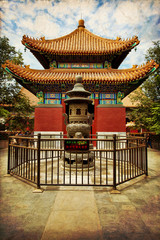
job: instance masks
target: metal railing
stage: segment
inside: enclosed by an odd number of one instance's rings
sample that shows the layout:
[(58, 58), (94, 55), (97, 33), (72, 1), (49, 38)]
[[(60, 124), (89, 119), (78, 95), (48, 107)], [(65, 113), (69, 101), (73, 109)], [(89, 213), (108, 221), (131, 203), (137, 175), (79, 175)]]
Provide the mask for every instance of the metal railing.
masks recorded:
[[(105, 135), (103, 139), (93, 138), (86, 139), (92, 146), (89, 153), (76, 151), (72, 152), (67, 151), (70, 157), (66, 159), (66, 151), (64, 148), (64, 142), (66, 139), (61, 136), (57, 138), (57, 136), (53, 137), (42, 137), (40, 134), (35, 137), (23, 137), (15, 136), (9, 137), (8, 152), (8, 174), (15, 174), (36, 184), (38, 189), (39, 188), (44, 185), (54, 185), (97, 186), (112, 186), (115, 190), (118, 185), (144, 174), (148, 175), (147, 151), (146, 138), (139, 137), (119, 138), (115, 135), (108, 137), (108, 139)], [(93, 162), (90, 164), (90, 151), (92, 154)], [(78, 157), (82, 158), (80, 162), (78, 162)], [(79, 141), (83, 139), (75, 139)], [(66, 140), (74, 140), (72, 139), (68, 139)]]

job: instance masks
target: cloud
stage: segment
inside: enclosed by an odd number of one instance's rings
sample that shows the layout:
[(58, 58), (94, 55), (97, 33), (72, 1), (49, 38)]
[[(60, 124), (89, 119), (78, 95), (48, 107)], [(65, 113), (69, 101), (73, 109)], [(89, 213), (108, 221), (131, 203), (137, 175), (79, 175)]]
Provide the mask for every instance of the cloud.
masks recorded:
[[(2, 36), (5, 35), (10, 39), (10, 44), (14, 46), (22, 51), (24, 47), (21, 43), (22, 36), (25, 34), (35, 38), (43, 36), (47, 39), (51, 39), (66, 35), (77, 28), (78, 24), (78, 20), (82, 17), (85, 21), (85, 25), (88, 30), (99, 36), (107, 38), (114, 39), (119, 36), (125, 39), (137, 35), (141, 41), (141, 44), (137, 46), (137, 51), (132, 50), (123, 63), (122, 63), (121, 68), (131, 67), (134, 64), (141, 64), (145, 61), (144, 56), (148, 48), (152, 45), (152, 41), (157, 41), (160, 37), (159, 27), (160, 27), (159, 19), (160, 13), (160, 4), (159, 0), (81, 0), (40, 0), (30, 1), (14, 0), (7, 1), (2, 1), (1, 7), (2, 25)], [(40, 64), (28, 50), (23, 56), (26, 64), (30, 64), (32, 68), (39, 68)]]

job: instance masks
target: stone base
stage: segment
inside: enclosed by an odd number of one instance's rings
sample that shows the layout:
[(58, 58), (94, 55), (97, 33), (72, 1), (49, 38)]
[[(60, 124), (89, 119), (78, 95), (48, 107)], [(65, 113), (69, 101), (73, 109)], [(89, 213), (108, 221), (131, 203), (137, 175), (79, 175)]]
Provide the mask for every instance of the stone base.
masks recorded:
[[(65, 169), (68, 170), (71, 168), (74, 170), (75, 168), (75, 170), (78, 169), (76, 170), (81, 169), (83, 168), (84, 172), (85, 170), (88, 171), (88, 167), (90, 170), (94, 170), (94, 162), (93, 161), (86, 164), (87, 163), (83, 163), (83, 166), (82, 163), (78, 164), (78, 162), (76, 165), (76, 162), (74, 162), (71, 164), (66, 161), (65, 162)], [(64, 168), (64, 166), (62, 165), (63, 170)]]
[(41, 189), (34, 189), (33, 193), (43, 193), (43, 189), (39, 188)]
[(120, 191), (116, 189), (112, 189), (110, 193), (113, 194), (121, 194), (121, 192)]
[(9, 174), (5, 174), (4, 177), (11, 177), (11, 175)]
[(65, 166), (70, 166), (70, 164), (72, 168), (76, 168), (76, 164), (77, 166), (77, 168), (88, 168), (88, 166), (91, 167), (93, 166), (94, 153), (91, 151), (80, 153), (76, 153), (72, 152), (72, 153), (65, 151), (65, 156), (63, 156), (63, 160), (64, 159), (66, 163), (65, 162)]

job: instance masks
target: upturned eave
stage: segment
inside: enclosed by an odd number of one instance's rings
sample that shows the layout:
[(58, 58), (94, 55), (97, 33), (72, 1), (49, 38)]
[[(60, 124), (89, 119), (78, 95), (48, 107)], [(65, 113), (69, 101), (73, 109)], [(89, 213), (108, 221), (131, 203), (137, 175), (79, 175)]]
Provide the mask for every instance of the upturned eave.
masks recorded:
[(96, 86), (100, 86), (98, 91), (106, 91), (104, 90), (110, 87), (117, 89), (122, 89), (125, 91), (125, 95), (129, 94), (133, 90), (137, 87), (152, 73), (160, 66), (153, 60), (151, 61), (147, 63), (140, 66), (136, 65), (129, 69), (111, 69), (113, 68), (107, 69), (64, 69), (52, 68), (44, 70), (38, 70), (32, 69), (28, 66), (23, 67), (12, 63), (13, 62), (7, 61), (1, 66), (9, 73), (23, 86), (31, 91), (31, 92), (36, 93), (36, 86), (44, 91), (47, 87), (52, 88), (52, 91), (56, 92), (56, 85), (58, 90), (59, 91), (66, 91), (71, 90), (75, 82), (75, 77), (80, 74), (83, 78), (83, 84), (86, 85), (86, 89), (90, 91), (89, 87), (93, 88), (93, 91), (96, 91)]
[(69, 34), (55, 39), (47, 40), (43, 36), (39, 39), (32, 38), (25, 35), (23, 36), (22, 43), (25, 47), (29, 49), (42, 65), (45, 69), (49, 68), (49, 63), (53, 60), (59, 61), (62, 58), (66, 57), (67, 62), (67, 56), (72, 56), (74, 62), (77, 55), (77, 62), (81, 57), (84, 61), (87, 56), (95, 57), (108, 60), (112, 58), (112, 68), (118, 68), (119, 66), (131, 50), (136, 47), (139, 43), (138, 37), (134, 36), (129, 39), (121, 39), (119, 36), (115, 39), (109, 39), (98, 36), (92, 33), (84, 27), (79, 27)]

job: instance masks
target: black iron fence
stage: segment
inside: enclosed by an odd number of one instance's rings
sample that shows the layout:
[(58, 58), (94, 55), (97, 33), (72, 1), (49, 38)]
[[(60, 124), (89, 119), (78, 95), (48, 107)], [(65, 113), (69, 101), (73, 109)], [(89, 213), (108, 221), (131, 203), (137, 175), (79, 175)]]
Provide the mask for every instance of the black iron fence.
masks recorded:
[[(15, 174), (36, 184), (38, 189), (39, 188), (44, 185), (54, 185), (97, 186), (112, 186), (116, 190), (116, 186), (139, 176), (144, 174), (148, 176), (146, 138), (138, 137), (119, 137), (115, 135), (111, 136), (104, 136), (100, 138), (95, 138), (83, 139), (84, 140), (89, 142), (90, 150), (88, 151), (76, 149), (69, 150), (65, 150), (65, 140), (74, 142), (73, 139), (64, 138), (62, 136), (42, 136), (40, 134), (34, 137), (23, 137), (15, 136), (9, 137), (8, 154), (8, 173)], [(74, 139), (78, 141), (82, 141), (82, 139)]]
[(148, 137), (146, 138), (150, 137), (150, 144), (148, 144), (148, 147), (155, 149), (160, 150), (160, 134), (156, 134), (152, 132), (144, 132), (140, 133), (128, 133), (130, 137), (131, 136), (134, 137), (132, 136), (139, 137), (137, 136), (142, 137)]

